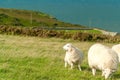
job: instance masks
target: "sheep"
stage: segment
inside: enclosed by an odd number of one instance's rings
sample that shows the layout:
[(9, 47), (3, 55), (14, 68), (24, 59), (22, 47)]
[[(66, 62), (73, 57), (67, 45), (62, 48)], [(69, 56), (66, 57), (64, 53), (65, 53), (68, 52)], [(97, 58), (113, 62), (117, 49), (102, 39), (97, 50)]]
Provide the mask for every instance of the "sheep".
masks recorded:
[(64, 48), (62, 49), (66, 50), (65, 59), (64, 57), (65, 65), (66, 68), (68, 63), (71, 67), (72, 70), (74, 66), (74, 65), (78, 65), (78, 68), (81, 72), (81, 68), (80, 64), (82, 63), (83, 59), (83, 54), (78, 48), (74, 46), (70, 43), (68, 43), (62, 47)]
[(113, 72), (115, 72), (116, 71), (118, 66), (118, 61), (119, 63), (117, 53), (112, 50), (112, 49), (108, 47), (103, 45), (104, 44), (97, 43), (93, 45), (92, 45), (89, 50), (88, 53), (88, 62), (89, 66), (92, 70), (92, 73), (95, 77), (96, 69), (98, 69), (102, 71), (102, 76), (104, 76), (106, 80)]
[(118, 55), (119, 59), (119, 63), (120, 61), (120, 44), (116, 44), (118, 45), (113, 45), (112, 48)]

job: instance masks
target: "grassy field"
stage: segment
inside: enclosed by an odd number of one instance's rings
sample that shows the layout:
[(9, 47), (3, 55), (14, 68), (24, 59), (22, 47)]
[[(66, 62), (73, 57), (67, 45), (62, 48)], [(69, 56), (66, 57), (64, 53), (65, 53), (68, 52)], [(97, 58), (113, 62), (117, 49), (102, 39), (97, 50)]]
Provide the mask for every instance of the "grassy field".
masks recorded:
[[(29, 37), (18, 36), (6, 35), (0, 35), (0, 80), (104, 80), (103, 76), (102, 78), (101, 76), (101, 72), (99, 71), (98, 70), (96, 76), (92, 76), (91, 70), (89, 69), (87, 61), (87, 52), (89, 48), (95, 42), (83, 42), (70, 40), (66, 39), (67, 40), (52, 38), (47, 38)], [(83, 51), (85, 56), (82, 66), (82, 71), (79, 71), (79, 70), (75, 68), (76, 69), (71, 70), (70, 67), (66, 68), (64, 68), (64, 58), (65, 52), (62, 48), (63, 45), (67, 43), (72, 43)], [(120, 80), (120, 70), (119, 70), (109, 79), (112, 80)], [(102, 43), (111, 47), (114, 44), (110, 43)]]

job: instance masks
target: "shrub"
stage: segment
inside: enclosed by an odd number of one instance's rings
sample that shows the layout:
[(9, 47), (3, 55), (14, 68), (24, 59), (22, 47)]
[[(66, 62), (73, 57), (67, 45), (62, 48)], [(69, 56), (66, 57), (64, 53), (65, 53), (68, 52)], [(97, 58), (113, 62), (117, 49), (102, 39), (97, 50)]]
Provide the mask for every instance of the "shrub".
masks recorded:
[(84, 33), (80, 32), (82, 33), (78, 32), (80, 33), (76, 33), (71, 37), (75, 40), (86, 41), (91, 41), (92, 39), (92, 35), (91, 35), (87, 33)]
[(38, 28), (30, 28), (18, 27), (4, 26), (0, 26), (0, 32), (1, 34), (5, 34), (20, 35), (30, 36), (45, 37), (49, 37), (49, 38), (51, 37), (55, 37), (65, 39), (70, 39), (82, 41), (90, 41), (105, 42), (111, 42), (115, 43), (116, 42), (120, 42), (120, 36), (117, 36), (113, 37), (100, 34), (93, 34), (81, 32), (78, 32), (74, 33), (62, 31), (56, 30), (46, 30)]

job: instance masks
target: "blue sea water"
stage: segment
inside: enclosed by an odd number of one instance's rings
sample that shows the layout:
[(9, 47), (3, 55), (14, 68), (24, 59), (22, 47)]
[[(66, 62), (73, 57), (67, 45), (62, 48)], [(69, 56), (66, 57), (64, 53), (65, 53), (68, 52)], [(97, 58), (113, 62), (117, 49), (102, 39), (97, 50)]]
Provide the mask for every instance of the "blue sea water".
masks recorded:
[(79, 24), (91, 27), (95, 27), (100, 28), (111, 31), (116, 32), (120, 32), (120, 0), (0, 0), (0, 8), (10, 8), (21, 9), (30, 10), (41, 11), (48, 14), (53, 16), (57, 18), (57, 19), (62, 21), (71, 23), (75, 24)]

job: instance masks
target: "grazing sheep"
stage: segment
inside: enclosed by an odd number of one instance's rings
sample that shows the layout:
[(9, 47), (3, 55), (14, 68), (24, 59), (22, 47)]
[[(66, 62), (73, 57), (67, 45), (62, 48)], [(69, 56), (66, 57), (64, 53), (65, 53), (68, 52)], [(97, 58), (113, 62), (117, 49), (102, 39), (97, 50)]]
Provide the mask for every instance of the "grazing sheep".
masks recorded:
[(67, 67), (67, 64), (71, 65), (71, 68), (72, 70), (74, 65), (78, 65), (79, 70), (81, 71), (80, 63), (81, 65), (83, 58), (83, 53), (77, 48), (72, 45), (72, 44), (69, 43), (65, 45), (64, 44), (63, 49), (66, 50), (66, 54), (64, 59), (65, 63), (65, 67)]
[(102, 71), (102, 76), (106, 76), (105, 77), (106, 80), (111, 74), (117, 70), (118, 62), (118, 57), (116, 53), (117, 52), (115, 52), (110, 48), (101, 44), (93, 44), (95, 45), (91, 46), (88, 52), (88, 63), (90, 67), (92, 70), (93, 75), (95, 75), (96, 71), (96, 69), (98, 69)]
[(120, 61), (120, 44), (119, 44), (112, 46), (112, 49), (117, 53), (119, 58), (119, 63)]

